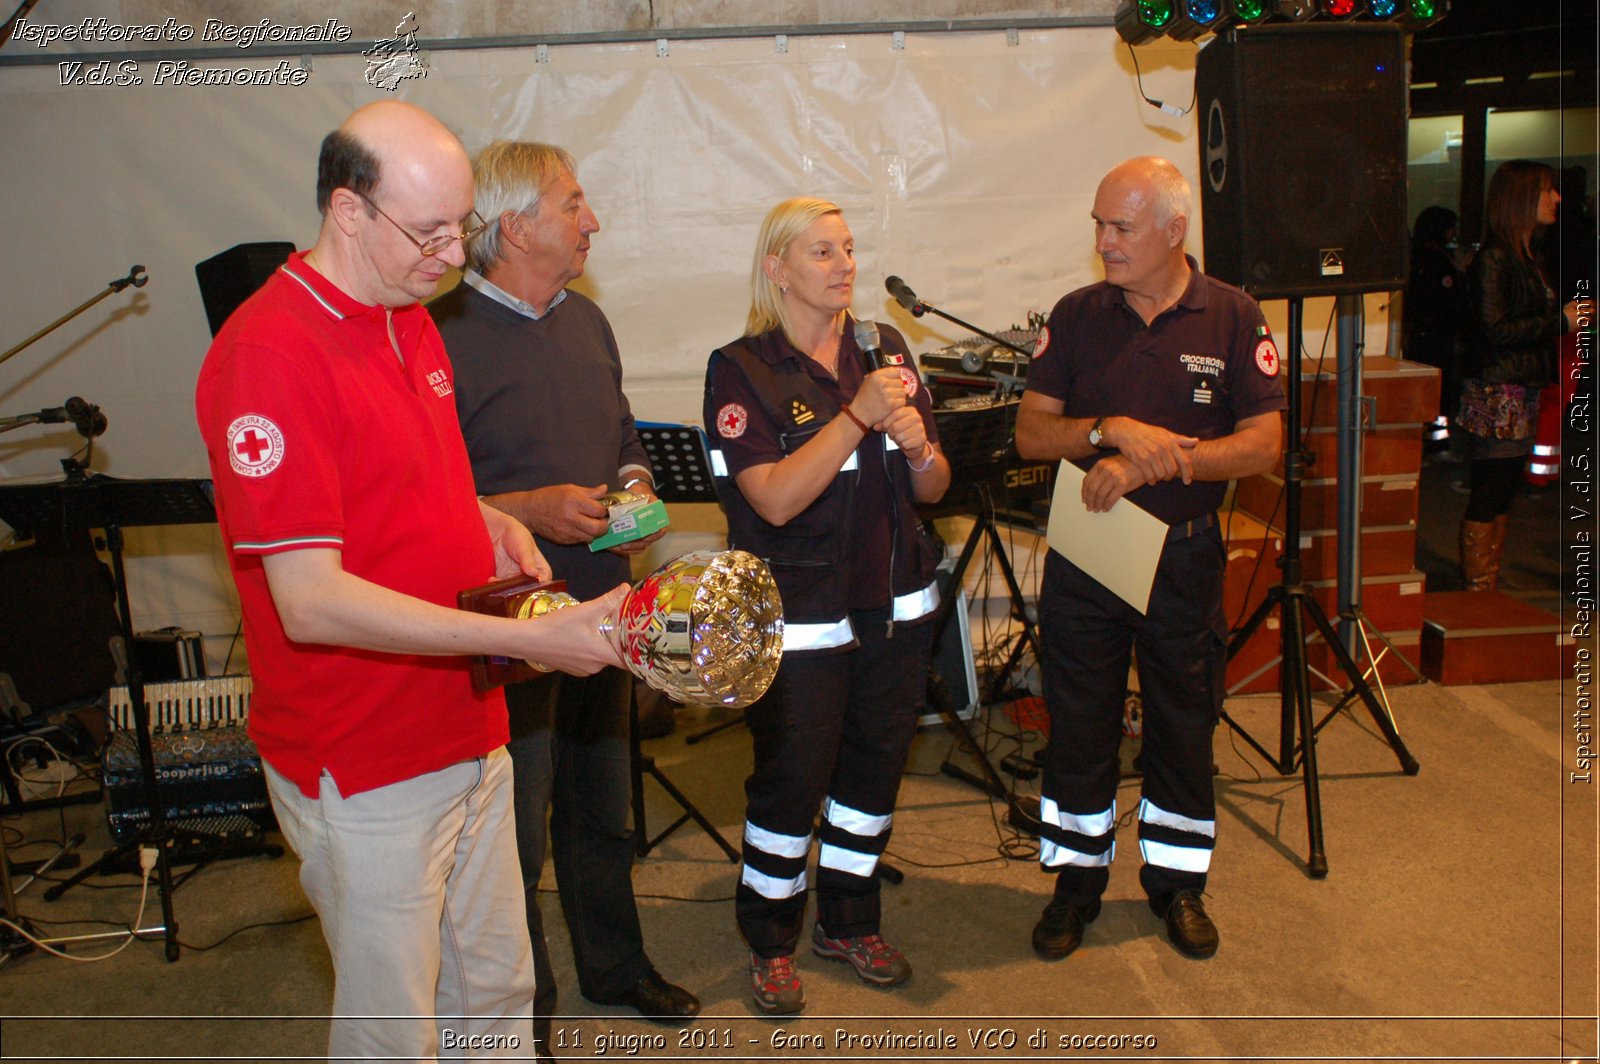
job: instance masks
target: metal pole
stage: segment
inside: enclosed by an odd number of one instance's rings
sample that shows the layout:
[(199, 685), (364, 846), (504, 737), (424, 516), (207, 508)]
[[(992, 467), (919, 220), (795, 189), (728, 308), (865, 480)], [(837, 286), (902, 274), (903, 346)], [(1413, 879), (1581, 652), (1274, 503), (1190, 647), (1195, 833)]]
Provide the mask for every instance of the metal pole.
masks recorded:
[(1363, 434), (1361, 392), (1364, 319), (1363, 297), (1358, 293), (1336, 297), (1337, 400), (1336, 444), (1337, 448), (1337, 606), (1339, 638), (1345, 647), (1354, 657), (1358, 647), (1357, 617), (1362, 606), (1361, 519), (1363, 456)]

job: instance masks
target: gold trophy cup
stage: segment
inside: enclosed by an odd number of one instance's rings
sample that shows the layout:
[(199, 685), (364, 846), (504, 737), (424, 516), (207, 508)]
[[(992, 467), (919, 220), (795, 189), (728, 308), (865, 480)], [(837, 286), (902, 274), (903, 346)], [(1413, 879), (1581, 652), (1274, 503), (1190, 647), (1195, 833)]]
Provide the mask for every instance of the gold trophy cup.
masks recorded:
[[(781, 660), (783, 633), (782, 601), (770, 571), (757, 557), (740, 550), (692, 552), (666, 563), (633, 586), (616, 615), (604, 618), (599, 629), (615, 644), (627, 670), (678, 702), (746, 707), (761, 697), (770, 686)], [(559, 582), (544, 584), (515, 578), (460, 593), (462, 607), (527, 619), (578, 604)], [(502, 659), (474, 659), (474, 683), (481, 689), (527, 676), (521, 665)], [(548, 667), (529, 661), (530, 668), (547, 673)]]

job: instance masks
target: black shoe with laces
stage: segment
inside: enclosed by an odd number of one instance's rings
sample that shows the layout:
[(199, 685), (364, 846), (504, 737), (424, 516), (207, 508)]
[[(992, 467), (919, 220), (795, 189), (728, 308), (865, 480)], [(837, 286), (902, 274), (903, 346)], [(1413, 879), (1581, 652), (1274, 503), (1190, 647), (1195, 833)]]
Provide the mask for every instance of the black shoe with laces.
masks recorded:
[(1100, 904), (1098, 898), (1090, 906), (1082, 906), (1057, 897), (1048, 904), (1032, 932), (1032, 943), (1036, 952), (1045, 959), (1056, 960), (1065, 958), (1081, 944), (1085, 926), (1099, 916)]
[(1164, 899), (1150, 898), (1149, 903), (1153, 912), (1164, 918), (1168, 938), (1181, 953), (1192, 958), (1208, 958), (1216, 953), (1220, 939), (1217, 928), (1205, 911), (1200, 892), (1184, 889)]

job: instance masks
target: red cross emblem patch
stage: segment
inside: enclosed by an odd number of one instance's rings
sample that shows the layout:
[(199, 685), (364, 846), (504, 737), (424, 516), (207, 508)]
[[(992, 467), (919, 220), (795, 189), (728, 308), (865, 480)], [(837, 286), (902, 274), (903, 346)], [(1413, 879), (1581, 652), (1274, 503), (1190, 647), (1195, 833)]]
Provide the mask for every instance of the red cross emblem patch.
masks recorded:
[(228, 427), (226, 434), (228, 453), (231, 466), (238, 475), (254, 478), (266, 476), (280, 465), (284, 454), (284, 439), (282, 431), (269, 419), (253, 413), (236, 418)]
[(916, 396), (920, 383), (918, 375), (910, 368), (902, 365), (899, 369), (899, 374), (905, 389), (907, 400), (911, 400)]
[(1032, 359), (1038, 359), (1043, 355), (1048, 347), (1050, 342), (1050, 334), (1047, 327), (1041, 327), (1032, 352)]
[(1255, 363), (1262, 374), (1268, 377), (1273, 377), (1278, 373), (1280, 362), (1280, 357), (1271, 339), (1265, 338), (1260, 341), (1255, 349), (1254, 356)]
[(716, 426), (720, 436), (730, 439), (737, 438), (743, 434), (748, 424), (748, 414), (745, 408), (738, 404), (730, 403), (721, 408), (716, 417)]

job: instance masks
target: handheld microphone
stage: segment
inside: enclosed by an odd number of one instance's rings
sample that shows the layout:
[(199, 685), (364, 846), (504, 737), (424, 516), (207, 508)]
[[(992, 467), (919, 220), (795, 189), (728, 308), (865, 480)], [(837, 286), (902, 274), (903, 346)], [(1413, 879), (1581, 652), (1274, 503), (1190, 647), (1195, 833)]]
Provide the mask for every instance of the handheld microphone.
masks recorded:
[(885, 362), (878, 327), (873, 320), (856, 320), (853, 329), (854, 338), (861, 351), (867, 374), (885, 367)]
[(885, 279), (885, 286), (890, 295), (905, 309), (909, 311), (916, 317), (922, 316), (926, 312), (926, 307), (900, 277), (891, 275)]

